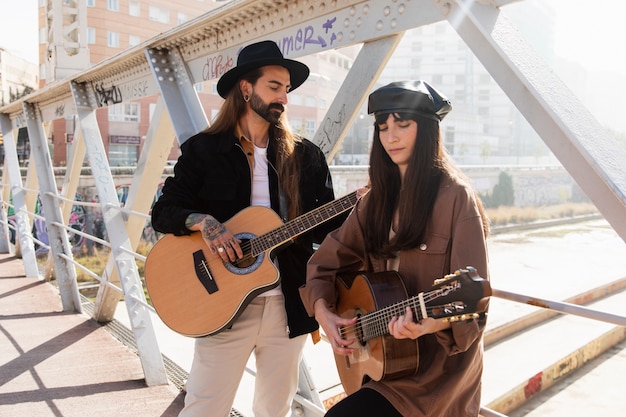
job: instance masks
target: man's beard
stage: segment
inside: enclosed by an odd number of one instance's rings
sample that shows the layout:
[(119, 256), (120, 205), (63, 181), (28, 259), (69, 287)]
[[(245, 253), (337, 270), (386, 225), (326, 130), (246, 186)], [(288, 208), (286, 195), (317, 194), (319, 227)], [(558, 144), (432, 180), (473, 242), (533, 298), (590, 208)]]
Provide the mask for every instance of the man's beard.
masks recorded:
[(254, 111), (265, 120), (272, 124), (277, 123), (280, 119), (281, 116), (284, 111), (284, 106), (279, 103), (273, 103), (267, 104), (253, 91), (250, 98), (250, 105), (252, 110)]

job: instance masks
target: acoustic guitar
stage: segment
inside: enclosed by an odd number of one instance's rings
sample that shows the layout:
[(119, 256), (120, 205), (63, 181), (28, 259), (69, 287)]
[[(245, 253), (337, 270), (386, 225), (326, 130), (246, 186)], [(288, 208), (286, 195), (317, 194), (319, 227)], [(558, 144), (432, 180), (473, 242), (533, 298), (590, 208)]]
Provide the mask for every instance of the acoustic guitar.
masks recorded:
[(419, 362), (418, 340), (396, 339), (388, 333), (388, 323), (393, 317), (406, 314), (406, 308), (410, 306), (415, 322), (427, 317), (446, 320), (451, 322), (478, 318), (486, 309), (488, 299), (491, 295), (491, 288), (488, 280), (481, 278), (473, 267), (467, 267), (436, 281), (430, 289), (415, 296), (409, 297), (405, 286), (399, 274), (394, 271), (371, 273), (362, 272), (338, 277), (336, 284), (338, 293), (337, 312), (341, 317), (348, 318), (358, 317), (357, 322), (353, 325), (340, 328), (340, 334), (347, 339), (357, 339), (350, 347), (355, 349), (350, 356), (334, 355), (339, 376), (345, 391), (348, 395), (358, 390), (368, 378), (378, 381), (408, 376), (417, 373)]
[(286, 223), (270, 208), (255, 206), (246, 208), (223, 224), (240, 240), (243, 257), (233, 262), (225, 262), (218, 256), (211, 253), (199, 232), (184, 236), (166, 235), (155, 244), (148, 254), (145, 265), (145, 278), (148, 294), (158, 315), (169, 328), (185, 336), (198, 337), (216, 334), (230, 326), (255, 296), (280, 284), (279, 271), (272, 261), (272, 251), (303, 233), (351, 209), (357, 203), (356, 191), (325, 204)]

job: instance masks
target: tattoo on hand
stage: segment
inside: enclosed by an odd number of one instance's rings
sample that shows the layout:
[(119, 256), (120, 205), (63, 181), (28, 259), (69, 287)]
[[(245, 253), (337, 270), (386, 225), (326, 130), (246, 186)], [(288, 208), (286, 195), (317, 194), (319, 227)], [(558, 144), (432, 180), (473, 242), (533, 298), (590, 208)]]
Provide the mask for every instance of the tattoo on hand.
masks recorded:
[(185, 226), (189, 229), (194, 225), (201, 223), (207, 215), (199, 213), (192, 213), (187, 217), (185, 222)]
[(209, 240), (213, 240), (217, 238), (226, 231), (225, 226), (211, 216), (205, 214), (197, 213), (193, 213), (188, 216), (186, 220), (185, 225), (187, 228), (191, 228), (191, 226), (196, 225), (202, 223), (202, 227), (201, 231), (203, 238)]
[(212, 218), (206, 220), (203, 225), (202, 232), (203, 237), (208, 240), (213, 240), (218, 238), (222, 234), (227, 231), (223, 224)]

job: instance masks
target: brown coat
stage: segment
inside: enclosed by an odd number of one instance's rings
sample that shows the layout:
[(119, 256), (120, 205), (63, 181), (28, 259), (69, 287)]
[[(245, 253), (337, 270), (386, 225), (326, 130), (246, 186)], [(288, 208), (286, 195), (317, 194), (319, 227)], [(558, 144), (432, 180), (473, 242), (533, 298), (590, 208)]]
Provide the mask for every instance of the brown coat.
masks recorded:
[[(368, 381), (365, 386), (376, 390), (386, 397), (404, 417), (475, 417), (479, 414), (483, 360), (482, 336), (485, 325), (484, 320), (453, 323), (451, 329), (419, 337), (419, 370), (414, 376), (388, 381)], [(410, 296), (431, 288), (434, 280), (468, 266), (474, 266), (482, 278), (488, 278), (487, 251), (482, 221), (471, 189), (460, 180), (445, 178), (442, 182), (434, 208), (428, 235), (424, 243), (417, 248), (400, 253), (399, 273), (403, 278)], [(335, 278), (338, 273), (363, 270), (374, 272), (385, 271), (386, 260), (372, 258), (364, 252), (362, 225), (365, 221), (363, 208), (367, 202), (367, 194), (359, 202), (342, 227), (329, 234), (308, 263), (306, 285), (300, 289), (301, 296), (309, 314), (313, 315), (313, 305), (318, 298), (325, 298), (330, 306), (335, 304)]]

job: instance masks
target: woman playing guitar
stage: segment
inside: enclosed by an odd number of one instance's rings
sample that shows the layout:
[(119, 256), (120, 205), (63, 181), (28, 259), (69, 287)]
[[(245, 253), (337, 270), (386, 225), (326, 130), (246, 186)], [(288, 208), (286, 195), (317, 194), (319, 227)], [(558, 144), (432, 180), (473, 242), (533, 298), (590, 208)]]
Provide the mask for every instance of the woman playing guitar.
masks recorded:
[[(488, 222), (480, 201), (469, 182), (454, 164), (444, 149), (438, 124), (451, 109), (450, 102), (424, 81), (392, 82), (369, 95), (368, 110), (375, 118), (373, 143), (370, 158), (370, 191), (359, 200), (343, 226), (329, 234), (308, 263), (306, 285), (299, 290), (308, 313), (314, 315), (328, 337), (339, 364), (342, 358), (345, 369), (356, 365), (362, 342), (355, 334), (341, 331), (355, 325), (357, 319), (338, 314), (337, 288), (343, 274), (365, 270), (365, 274), (397, 270), (410, 297), (422, 294), (433, 286), (433, 280), (471, 265), (483, 278), (488, 279), (486, 236), (488, 232)], [(485, 314), (467, 320), (449, 321), (432, 318), (421, 303), (422, 310), (409, 308), (391, 317), (384, 325), (392, 339), (414, 341), (418, 349), (407, 355), (419, 356), (418, 365), (411, 372), (385, 373), (384, 368), (392, 363), (380, 363), (382, 377), (368, 375), (354, 387), (344, 387), (348, 396), (330, 409), (326, 416), (384, 416), (475, 417), (479, 414), (483, 355), (481, 339), (485, 326)], [(370, 281), (370, 291), (387, 288), (379, 282)]]

